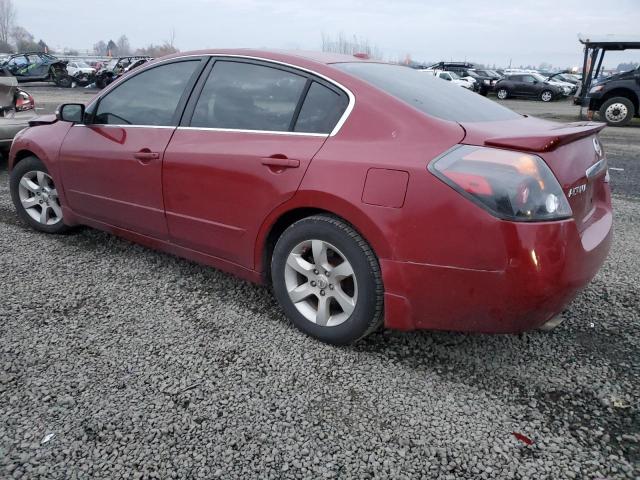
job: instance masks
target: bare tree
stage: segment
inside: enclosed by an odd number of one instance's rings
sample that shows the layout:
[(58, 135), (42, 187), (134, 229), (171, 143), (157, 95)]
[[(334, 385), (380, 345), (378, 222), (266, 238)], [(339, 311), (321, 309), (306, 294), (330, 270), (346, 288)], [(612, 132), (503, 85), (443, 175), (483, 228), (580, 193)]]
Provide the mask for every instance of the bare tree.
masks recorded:
[(16, 15), (16, 11), (14, 6), (12, 0), (0, 0), (0, 42), (7, 44), (9, 43), (9, 38), (13, 29)]
[(175, 49), (175, 51), (179, 51), (176, 49), (175, 48), (175, 36), (176, 38), (175, 30), (173, 27), (170, 33), (170, 37), (168, 41), (165, 41), (165, 45), (169, 46), (171, 49)]
[(383, 55), (381, 50), (376, 45), (371, 45), (368, 39), (358, 38), (355, 34), (351, 39), (347, 38), (343, 32), (340, 32), (335, 40), (330, 36), (322, 34), (322, 51), (352, 55), (358, 53), (365, 54), (374, 59), (381, 59)]
[(12, 29), (12, 35), (18, 52), (38, 51), (40, 48), (33, 35), (23, 27), (17, 26)]
[(131, 53), (131, 49), (129, 41), (126, 35), (122, 35), (117, 41), (116, 43), (117, 47), (117, 53), (119, 56), (123, 56), (130, 55)]
[(99, 41), (93, 45), (93, 50), (95, 55), (102, 56), (106, 55), (107, 51), (107, 44), (102, 40)]

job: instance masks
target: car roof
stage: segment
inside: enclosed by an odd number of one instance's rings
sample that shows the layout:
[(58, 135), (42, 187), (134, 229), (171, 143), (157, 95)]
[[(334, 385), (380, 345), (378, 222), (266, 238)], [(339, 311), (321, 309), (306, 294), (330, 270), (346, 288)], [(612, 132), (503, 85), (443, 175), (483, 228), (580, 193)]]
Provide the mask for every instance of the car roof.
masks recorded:
[(182, 52), (170, 55), (164, 58), (180, 57), (190, 55), (233, 55), (249, 57), (255, 57), (282, 62), (296, 63), (302, 60), (319, 64), (328, 65), (338, 63), (354, 62), (387, 63), (371, 59), (353, 55), (349, 55), (329, 52), (294, 50), (274, 50), (252, 49), (207, 49), (201, 50)]

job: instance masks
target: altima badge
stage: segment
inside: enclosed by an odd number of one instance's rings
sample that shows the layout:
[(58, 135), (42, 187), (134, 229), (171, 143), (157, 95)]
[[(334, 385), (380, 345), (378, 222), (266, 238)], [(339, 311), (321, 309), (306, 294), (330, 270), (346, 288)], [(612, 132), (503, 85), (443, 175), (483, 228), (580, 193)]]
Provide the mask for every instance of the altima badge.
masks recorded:
[(572, 188), (568, 191), (568, 197), (572, 197), (585, 192), (586, 190), (587, 184), (582, 184)]

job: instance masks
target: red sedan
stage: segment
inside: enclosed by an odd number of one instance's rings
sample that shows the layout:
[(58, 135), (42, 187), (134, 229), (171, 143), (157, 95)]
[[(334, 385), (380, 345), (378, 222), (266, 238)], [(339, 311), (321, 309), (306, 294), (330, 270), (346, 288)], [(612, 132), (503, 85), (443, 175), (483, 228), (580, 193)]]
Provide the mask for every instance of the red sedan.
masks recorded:
[(15, 138), (9, 158), (11, 192), (18, 214), (36, 230), (57, 234), (81, 223), (230, 272), (250, 281), (270, 283), (287, 317), (301, 330), (324, 341), (337, 344), (353, 343), (379, 327), (509, 333), (540, 327), (555, 317), (595, 274), (608, 253), (613, 225), (606, 159), (596, 133), (604, 126), (593, 123), (560, 124), (522, 116), (478, 95), (406, 67), (333, 54), (289, 54), (247, 50), (186, 52), (154, 61), (130, 73), (98, 95), (86, 108), (80, 104), (62, 104), (56, 116), (40, 118)]

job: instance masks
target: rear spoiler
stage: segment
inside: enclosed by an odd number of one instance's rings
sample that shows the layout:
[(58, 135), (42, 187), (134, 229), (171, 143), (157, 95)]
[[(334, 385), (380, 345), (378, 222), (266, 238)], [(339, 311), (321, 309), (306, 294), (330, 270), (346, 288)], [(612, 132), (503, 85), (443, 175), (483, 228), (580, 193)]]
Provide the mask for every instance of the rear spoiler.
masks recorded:
[(35, 126), (52, 124), (56, 122), (58, 120), (56, 115), (54, 114), (47, 114), (49, 115), (44, 115), (38, 116), (28, 121), (28, 125), (31, 127)]
[(531, 136), (497, 137), (485, 140), (485, 145), (512, 149), (520, 149), (535, 152), (548, 152), (553, 150), (560, 146), (591, 135), (595, 134), (603, 129), (606, 125), (605, 123), (593, 122), (575, 122), (561, 125), (550, 129), (541, 134), (537, 134), (533, 133)]

